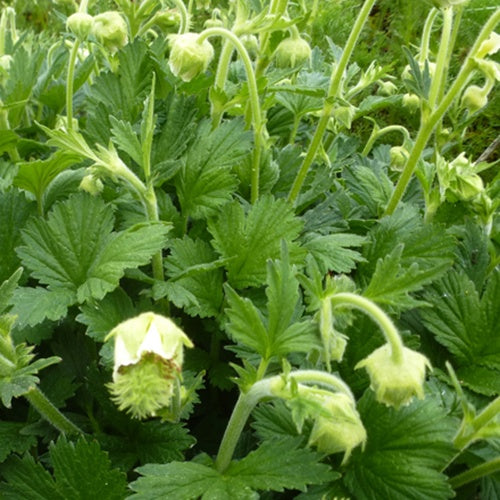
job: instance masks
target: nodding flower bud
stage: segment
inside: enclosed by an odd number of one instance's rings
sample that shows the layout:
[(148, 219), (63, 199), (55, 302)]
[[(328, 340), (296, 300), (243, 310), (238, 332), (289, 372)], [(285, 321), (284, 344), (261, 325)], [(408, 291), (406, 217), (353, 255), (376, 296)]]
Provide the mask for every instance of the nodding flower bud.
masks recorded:
[(172, 28), (176, 28), (180, 25), (181, 21), (181, 15), (177, 9), (164, 9), (157, 12), (154, 16), (154, 22), (159, 28), (163, 30), (167, 30)]
[(280, 42), (274, 53), (276, 65), (281, 68), (296, 67), (309, 60), (311, 56), (311, 48), (307, 41), (297, 35), (293, 36), (293, 35)]
[(467, 110), (471, 114), (475, 113), (486, 105), (488, 101), (487, 92), (485, 92), (485, 89), (475, 85), (470, 85), (465, 91), (462, 96), (461, 103)]
[(409, 154), (406, 148), (402, 146), (394, 146), (396, 147), (391, 147), (390, 152), (390, 166), (392, 170), (398, 171), (402, 171), (404, 167), (409, 156)]
[(207, 40), (199, 41), (199, 34), (195, 33), (186, 33), (170, 36), (171, 50), (168, 65), (173, 74), (186, 82), (191, 80), (206, 70), (214, 55), (214, 51), (212, 46)]
[(309, 439), (309, 445), (315, 446), (320, 452), (331, 454), (340, 452), (344, 452), (343, 464), (348, 459), (352, 451), (356, 446), (364, 445), (367, 437), (366, 431), (355, 407), (354, 401), (348, 396), (342, 393), (328, 393), (325, 391), (317, 391), (317, 394), (312, 393), (306, 398), (314, 397), (314, 401), (320, 405), (319, 412), (315, 419)]
[(421, 100), (420, 99), (416, 94), (411, 93), (407, 93), (403, 95), (402, 102), (403, 106), (409, 110), (412, 113), (418, 110), (419, 109)]
[(371, 386), (375, 393), (377, 401), (397, 409), (410, 403), (414, 396), (423, 399), (424, 395), (423, 385), (425, 380), (426, 368), (432, 369), (429, 361), (424, 355), (403, 346), (400, 360), (395, 362), (390, 344), (386, 344), (371, 353), (368, 357), (358, 363), (354, 369), (365, 367), (371, 380)]
[(108, 11), (94, 17), (94, 21), (92, 31), (98, 42), (102, 44), (102, 45), (113, 54), (127, 44), (128, 40), (128, 31), (126, 22), (120, 14), (116, 11)]
[(390, 81), (384, 81), (380, 80), (379, 82), (378, 80), (379, 89), (379, 93), (386, 96), (390, 96), (394, 94), (397, 90), (397, 86), (393, 83)]
[(172, 405), (174, 397), (180, 397), (180, 382), (182, 378), (183, 348), (194, 346), (189, 338), (169, 319), (151, 312), (147, 312), (118, 324), (107, 337), (115, 337), (113, 382), (108, 385), (113, 399), (121, 410), (126, 410), (136, 418), (143, 418), (161, 413)]
[(85, 175), (80, 183), (79, 188), (86, 192), (87, 192), (93, 196), (100, 194), (103, 190), (103, 184), (101, 180), (96, 175), (92, 174)]
[(481, 59), (487, 55), (491, 55), (495, 53), (500, 50), (500, 35), (495, 32), (490, 34), (488, 39), (482, 42), (477, 52), (476, 57)]
[(91, 32), (94, 20), (93, 16), (86, 13), (81, 12), (77, 12), (68, 17), (66, 22), (66, 26), (67, 30), (74, 34), (79, 40), (85, 40)]

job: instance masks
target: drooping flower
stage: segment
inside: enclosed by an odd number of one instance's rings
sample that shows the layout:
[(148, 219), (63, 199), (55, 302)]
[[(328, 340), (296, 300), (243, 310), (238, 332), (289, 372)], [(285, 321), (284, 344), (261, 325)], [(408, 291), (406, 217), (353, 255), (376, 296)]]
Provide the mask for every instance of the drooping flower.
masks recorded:
[(113, 54), (128, 43), (128, 31), (126, 22), (120, 14), (116, 11), (108, 11), (94, 17), (92, 28), (92, 32), (99, 43), (100, 43)]
[(115, 337), (113, 381), (108, 386), (112, 394), (112, 398), (121, 410), (126, 410), (136, 418), (143, 418), (149, 416), (154, 416), (161, 410), (170, 406), (174, 397), (180, 386), (184, 347), (193, 347), (192, 343), (182, 330), (169, 319), (151, 312), (147, 312), (123, 322), (116, 326), (107, 337)]
[(309, 43), (304, 39), (297, 35), (295, 36), (291, 36), (286, 38), (280, 42), (274, 54), (276, 63), (277, 66), (283, 68), (290, 67), (294, 68), (307, 61), (311, 56), (311, 49)]
[(91, 32), (94, 20), (93, 16), (86, 13), (81, 12), (77, 12), (68, 17), (66, 22), (66, 26), (67, 30), (76, 35), (77, 38), (81, 40), (85, 40)]
[(170, 36), (171, 44), (171, 49), (168, 64), (170, 69), (174, 75), (187, 82), (191, 80), (206, 70), (214, 55), (214, 51), (212, 46), (208, 40), (199, 41), (199, 34), (195, 33), (185, 33)]
[(354, 369), (365, 367), (371, 380), (371, 387), (375, 392), (377, 401), (396, 408), (407, 405), (411, 402), (414, 396), (423, 399), (424, 395), (423, 385), (425, 380), (426, 368), (432, 369), (429, 361), (424, 355), (403, 346), (401, 359), (395, 362), (390, 344), (386, 344), (371, 353), (368, 357), (358, 363)]

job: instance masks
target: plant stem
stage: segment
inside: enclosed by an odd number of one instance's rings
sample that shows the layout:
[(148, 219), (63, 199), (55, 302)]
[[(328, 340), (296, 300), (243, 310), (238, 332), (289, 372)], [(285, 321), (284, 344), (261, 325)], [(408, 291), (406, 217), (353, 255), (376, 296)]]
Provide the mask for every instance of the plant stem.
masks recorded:
[(489, 461), (474, 467), (448, 480), (453, 489), (456, 489), (464, 485), (487, 475), (490, 475), (500, 470), (500, 458), (496, 458)]
[(374, 144), (379, 138), (388, 133), (396, 131), (401, 132), (404, 138), (404, 143), (406, 144), (410, 142), (410, 136), (408, 130), (404, 126), (398, 125), (391, 125), (378, 130), (375, 127), (366, 144), (361, 154), (363, 156), (367, 156), (371, 150)]
[[(219, 58), (214, 84), (214, 89), (223, 91), (226, 82), (230, 63), (234, 48), (232, 42), (226, 39), (223, 44)], [(219, 104), (212, 101), (211, 106), (212, 129), (215, 129), (220, 123), (224, 109)]]
[(352, 29), (339, 62), (334, 68), (332, 72), (329, 89), (318, 124), (302, 164), (292, 186), (288, 198), (289, 202), (294, 203), (297, 199), (310, 167), (312, 164), (322, 141), (323, 136), (333, 111), (335, 98), (339, 97), (341, 90), (341, 85), (345, 70), (355, 47), (362, 29), (376, 0), (366, 0)]
[(273, 396), (271, 389), (271, 383), (282, 377), (277, 376), (270, 378), (261, 380), (255, 383), (247, 393), (241, 393), (236, 403), (222, 439), (215, 462), (216, 469), (222, 473), (229, 466), (235, 449), (240, 436), (251, 412), (256, 405), (262, 398)]
[(290, 377), (294, 379), (298, 382), (323, 386), (339, 391), (347, 395), (354, 401), (354, 396), (348, 385), (338, 377), (330, 373), (319, 370), (298, 370), (291, 372)]
[(439, 11), (438, 9), (432, 8), (429, 12), (424, 25), (420, 47), (419, 62), (424, 63), (426, 59), (428, 59), (430, 39), (431, 34), (434, 21)]
[(447, 77), (448, 59), (451, 55), (452, 50), (449, 48), (451, 34), (453, 25), (453, 7), (448, 7), (442, 10), (443, 14), (443, 25), (439, 50), (436, 63), (435, 73), (433, 77), (429, 95), (429, 106), (431, 111), (434, 110), (440, 90), (445, 83)]
[(412, 177), (414, 171), (424, 149), (435, 127), (442, 118), (450, 106), (453, 101), (459, 94), (467, 82), (471, 73), (475, 68), (474, 58), (482, 42), (486, 40), (494, 29), (500, 20), (500, 9), (498, 9), (489, 19), (478, 36), (470, 52), (454, 82), (435, 110), (430, 115), (427, 119), (422, 120), (413, 149), (411, 151), (409, 157), (388, 204), (384, 215), (388, 215), (392, 214), (401, 200)]
[(347, 292), (335, 293), (331, 295), (332, 304), (335, 306), (344, 306), (353, 307), (360, 310), (368, 315), (378, 324), (391, 348), (391, 357), (395, 363), (400, 363), (403, 358), (403, 344), (400, 336), (394, 324), (387, 314), (371, 300), (356, 294)]
[(80, 429), (68, 419), (57, 409), (37, 387), (36, 387), (29, 390), (24, 396), (33, 407), (39, 412), (41, 416), (62, 433), (70, 435), (73, 434), (83, 434), (83, 431)]
[(67, 130), (70, 131), (73, 129), (73, 102), (74, 80), (75, 67), (76, 63), (76, 59), (79, 47), (81, 42), (77, 37), (74, 41), (73, 46), (71, 50), (68, 65), (67, 77), (66, 84), (66, 104), (67, 126)]
[(211, 36), (220, 36), (231, 42), (238, 52), (244, 65), (246, 73), (252, 118), (252, 123), (254, 131), (254, 147), (252, 161), (251, 184), (251, 202), (254, 203), (258, 200), (259, 191), (260, 162), (264, 140), (264, 124), (262, 118), (257, 83), (251, 60), (246, 49), (237, 36), (232, 32), (224, 28), (214, 27), (204, 30), (198, 38), (199, 44)]

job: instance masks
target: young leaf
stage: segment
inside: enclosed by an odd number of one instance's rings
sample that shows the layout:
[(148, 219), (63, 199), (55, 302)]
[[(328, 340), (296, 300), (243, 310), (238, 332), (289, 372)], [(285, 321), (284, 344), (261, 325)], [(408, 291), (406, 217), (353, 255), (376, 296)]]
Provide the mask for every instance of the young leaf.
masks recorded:
[(225, 206), (217, 218), (208, 221), (208, 228), (213, 237), (213, 246), (223, 258), (233, 258), (227, 265), (229, 283), (234, 287), (241, 288), (252, 286), (257, 286), (265, 282), (266, 276), (266, 263), (268, 259), (275, 259), (280, 257), (281, 240), (285, 240), (289, 249), (292, 263), (297, 260), (298, 246), (292, 242), (298, 237), (302, 224), (300, 220), (294, 216), (293, 210), (285, 200), (275, 200), (270, 196), (263, 196), (245, 213), (244, 208), (239, 202), (235, 201)]
[(402, 498), (410, 500), (430, 499), (441, 500), (452, 497), (453, 492), (444, 475), (439, 472), (453, 455), (454, 451), (450, 443), (453, 432), (453, 425), (443, 409), (439, 407), (436, 401), (430, 398), (423, 401), (415, 401), (409, 406), (396, 410), (377, 403), (371, 390), (368, 390), (359, 402), (357, 406), (368, 435), (365, 450), (355, 450), (346, 467), (344, 481), (353, 497), (359, 500), (371, 500), (375, 498)]
[(241, 161), (250, 149), (251, 141), (251, 133), (244, 130), (243, 121), (234, 121), (224, 123), (210, 133), (210, 124), (207, 120), (201, 124), (195, 140), (187, 152), (183, 166), (176, 178), (176, 187), (183, 214), (198, 219), (214, 215), (219, 207), (229, 201), (237, 184), (236, 179), (231, 170), (237, 163)]
[(79, 162), (81, 157), (72, 153), (64, 151), (56, 151), (51, 157), (45, 160), (37, 160), (28, 162), (24, 162), (19, 165), (19, 169), (14, 181), (14, 185), (22, 189), (24, 189), (34, 194), (39, 203), (41, 203), (42, 197), (46, 189), (50, 183), (58, 174), (72, 165)]
[(2, 314), (7, 308), (9, 304), (15, 290), (18, 284), (18, 282), (22, 274), (22, 268), (19, 268), (6, 280), (0, 285), (0, 314)]
[(142, 166), (142, 149), (141, 144), (131, 124), (122, 120), (118, 120), (114, 116), (110, 116), (109, 118), (112, 125), (111, 131), (114, 145), (115, 144), (118, 149), (128, 154), (138, 165)]
[(227, 328), (231, 336), (234, 341), (250, 347), (264, 358), (269, 358), (272, 354), (269, 339), (264, 320), (260, 312), (249, 299), (240, 297), (229, 285), (225, 285), (225, 290), (229, 308), (226, 313), (230, 321)]

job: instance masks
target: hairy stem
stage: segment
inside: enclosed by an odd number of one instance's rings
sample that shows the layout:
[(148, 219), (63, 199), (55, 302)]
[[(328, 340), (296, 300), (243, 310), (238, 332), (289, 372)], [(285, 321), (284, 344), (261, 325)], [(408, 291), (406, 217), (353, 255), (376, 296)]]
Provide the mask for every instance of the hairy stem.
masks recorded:
[(29, 390), (24, 396), (33, 407), (39, 412), (41, 416), (62, 433), (70, 435), (73, 434), (83, 434), (83, 431), (74, 424), (61, 413), (36, 386), (35, 388)]
[(238, 52), (244, 65), (247, 78), (253, 129), (254, 131), (254, 147), (252, 160), (251, 183), (251, 202), (254, 203), (258, 200), (259, 189), (260, 164), (264, 140), (264, 124), (262, 118), (257, 84), (255, 74), (252, 63), (247, 51), (242, 43), (234, 33), (224, 28), (215, 27), (204, 30), (200, 35), (198, 41), (201, 43), (211, 36), (221, 36), (226, 40), (230, 41)]
[(471, 73), (475, 68), (474, 58), (482, 42), (486, 40), (495, 28), (500, 20), (500, 9), (498, 9), (489, 19), (483, 27), (460, 71), (451, 87), (435, 109), (428, 118), (422, 121), (414, 146), (410, 152), (409, 157), (385, 211), (385, 215), (389, 215), (393, 213), (401, 200), (412, 177), (417, 164), (426, 145), (435, 127), (443, 117), (455, 98), (459, 95), (463, 88), (467, 83)]
[(456, 489), (464, 485), (488, 475), (491, 475), (499, 471), (500, 471), (500, 458), (496, 458), (489, 461), (474, 467), (448, 480), (453, 489)]
[(77, 54), (81, 43), (79, 39), (75, 39), (73, 46), (71, 49), (68, 65), (67, 77), (66, 84), (66, 104), (67, 126), (67, 130), (70, 131), (73, 129), (73, 104), (74, 82), (74, 77)]
[(334, 107), (334, 100), (341, 94), (341, 85), (345, 70), (355, 47), (362, 29), (376, 0), (365, 0), (348, 39), (339, 62), (334, 68), (332, 72), (328, 94), (322, 112), (312, 139), (302, 164), (291, 188), (288, 198), (289, 202), (294, 203), (299, 194), (308, 172), (321, 145), (322, 139)]
[(331, 295), (331, 301), (334, 306), (346, 306), (355, 308), (362, 311), (373, 319), (378, 324), (391, 348), (391, 357), (395, 363), (401, 363), (403, 356), (403, 344), (399, 333), (393, 322), (385, 312), (373, 302), (366, 298), (356, 294), (347, 292), (337, 293)]

